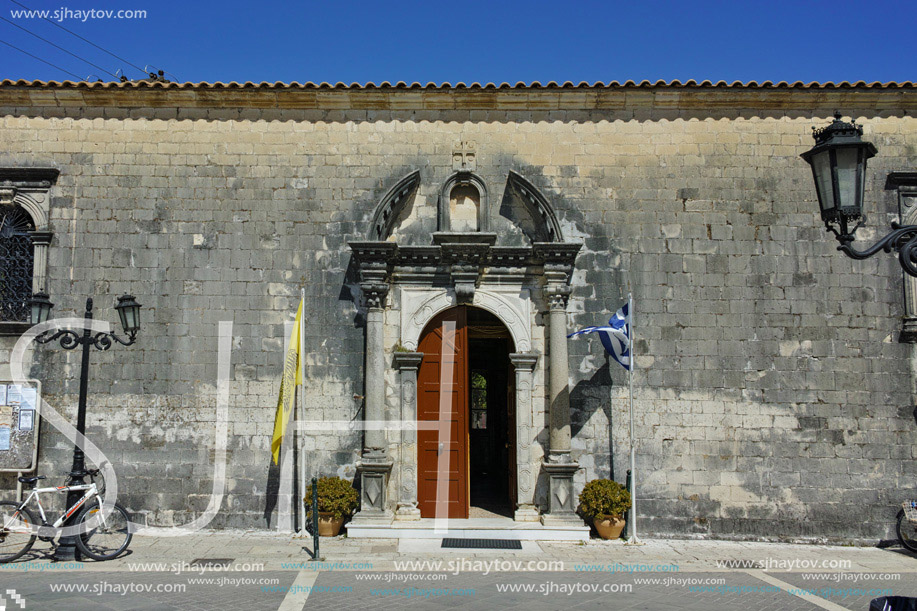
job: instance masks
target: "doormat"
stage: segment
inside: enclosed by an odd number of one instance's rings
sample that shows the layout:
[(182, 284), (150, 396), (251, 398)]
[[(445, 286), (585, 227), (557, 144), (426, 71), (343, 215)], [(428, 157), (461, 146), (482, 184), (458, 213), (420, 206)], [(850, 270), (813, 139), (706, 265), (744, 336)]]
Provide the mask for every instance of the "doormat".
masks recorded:
[(522, 546), (520, 540), (486, 539), (473, 539), (443, 538), (441, 548), (480, 549), (500, 549), (521, 550)]

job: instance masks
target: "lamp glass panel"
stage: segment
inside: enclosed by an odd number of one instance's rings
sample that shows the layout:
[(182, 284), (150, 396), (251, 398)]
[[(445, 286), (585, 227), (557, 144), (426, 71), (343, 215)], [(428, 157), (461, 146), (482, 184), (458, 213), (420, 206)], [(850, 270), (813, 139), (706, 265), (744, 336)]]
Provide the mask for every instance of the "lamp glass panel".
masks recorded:
[(858, 166), (858, 184), (859, 188), (858, 195), (858, 205), (862, 206), (865, 201), (865, 182), (866, 160), (865, 149), (858, 149), (858, 155), (859, 159)]
[(846, 208), (850, 208), (854, 207), (859, 208), (861, 200), (858, 199), (859, 193), (857, 187), (857, 174), (858, 148), (852, 147), (844, 147), (836, 150), (837, 170), (837, 181), (839, 192), (839, 206)]
[(31, 320), (32, 324), (38, 324), (45, 321), (42, 320), (42, 308), (40, 304), (34, 303), (31, 306)]
[(826, 150), (815, 155), (812, 159), (813, 168), (815, 176), (819, 202), (822, 210), (829, 210), (835, 208), (835, 201), (833, 189), (831, 165), (830, 162), (830, 151)]
[(120, 321), (125, 332), (129, 332), (130, 329), (128, 319), (128, 312), (129, 308), (123, 307), (119, 307), (117, 310), (119, 315)]
[(126, 313), (127, 321), (129, 326), (128, 329), (135, 330), (139, 329), (139, 312), (140, 308), (136, 305), (126, 309)]

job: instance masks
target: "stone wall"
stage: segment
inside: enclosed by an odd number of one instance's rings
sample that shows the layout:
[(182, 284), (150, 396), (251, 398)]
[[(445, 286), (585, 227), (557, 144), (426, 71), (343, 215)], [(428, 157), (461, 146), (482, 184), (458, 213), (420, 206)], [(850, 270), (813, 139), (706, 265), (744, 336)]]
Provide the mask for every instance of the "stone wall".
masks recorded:
[[(251, 92), (0, 87), (0, 166), (55, 166), (62, 171), (52, 194), (49, 288), (57, 315), (80, 314), (85, 296), (96, 296), (97, 316), (115, 323), (114, 297), (129, 291), (143, 304), (143, 325), (137, 345), (93, 353), (88, 433), (119, 469), (124, 504), (155, 526), (187, 523), (206, 508), (211, 488), (216, 406), (217, 329), (219, 321), (233, 321), (227, 496), (214, 526), (275, 527), (276, 469), (269, 465), (271, 433), (282, 365), (283, 323), (292, 319), (301, 286), (306, 288), (307, 410), (311, 419), (344, 420), (361, 418), (363, 331), (347, 241), (363, 239), (376, 204), (389, 187), (414, 168), (422, 173), (416, 214), (433, 217), (439, 188), (452, 172), (452, 146), (460, 140), (477, 143), (477, 168), (499, 210), (510, 169), (529, 179), (551, 200), (569, 241), (582, 241), (569, 310), (569, 329), (605, 322), (633, 290), (638, 337), (635, 407), (642, 529), (651, 534), (858, 539), (889, 538), (896, 503), (917, 493), (917, 460), (910, 346), (896, 342), (904, 309), (901, 271), (891, 255), (856, 263), (839, 254), (817, 217), (811, 173), (798, 155), (811, 146), (810, 127), (826, 125), (836, 107), (857, 119), (880, 152), (870, 163), (866, 195), (871, 214), (861, 238), (876, 237), (895, 216), (894, 194), (884, 189), (887, 172), (909, 168), (917, 151), (913, 90), (789, 90), (627, 91), (603, 106), (582, 92), (494, 94), (497, 103), (449, 89), (447, 107), (433, 107), (410, 91), (336, 102), (337, 91), (297, 104), (268, 90)], [(611, 474), (623, 482), (628, 456), (626, 371), (606, 361), (596, 337), (569, 341), (574, 456), (585, 469), (577, 482)], [(46, 399), (73, 419), (79, 356), (48, 345), (37, 350), (32, 374), (44, 381)], [(361, 434), (313, 434), (307, 445), (310, 472), (354, 477)], [(40, 473), (56, 477), (69, 469), (69, 443), (47, 425), (43, 428)], [(7, 362), (13, 339), (0, 337), (0, 362)]]

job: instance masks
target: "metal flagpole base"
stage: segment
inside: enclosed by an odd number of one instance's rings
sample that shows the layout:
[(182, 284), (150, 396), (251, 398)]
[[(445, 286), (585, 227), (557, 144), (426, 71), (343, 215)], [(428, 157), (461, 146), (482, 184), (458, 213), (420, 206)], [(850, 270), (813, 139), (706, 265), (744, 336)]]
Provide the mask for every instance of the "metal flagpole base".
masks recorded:
[(635, 536), (631, 539), (624, 543), (625, 546), (643, 546), (647, 544)]

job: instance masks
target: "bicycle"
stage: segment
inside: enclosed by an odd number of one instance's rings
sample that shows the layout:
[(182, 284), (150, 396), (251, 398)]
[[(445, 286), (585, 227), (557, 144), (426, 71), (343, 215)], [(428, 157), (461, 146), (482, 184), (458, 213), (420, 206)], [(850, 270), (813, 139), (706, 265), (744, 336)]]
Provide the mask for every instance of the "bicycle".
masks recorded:
[(907, 550), (917, 553), (917, 501), (910, 500), (902, 503), (902, 509), (898, 511), (896, 525), (896, 532), (899, 543)]
[[(101, 561), (115, 558), (126, 550), (132, 537), (128, 512), (118, 503), (113, 504), (111, 513), (105, 518), (103, 512), (103, 500), (94, 478), (99, 475), (100, 470), (87, 470), (91, 483), (86, 484), (44, 488), (34, 488), (25, 500), (20, 503), (9, 501), (0, 501), (0, 563), (12, 562), (29, 551), (37, 538), (47, 542), (53, 542), (64, 522), (82, 508), (72, 525), (79, 527), (76, 545), (82, 554), (92, 559)], [(41, 493), (66, 493), (72, 491), (86, 491), (78, 502), (64, 512), (53, 524), (48, 522), (40, 498)], [(34, 496), (41, 516), (41, 524), (39, 527), (32, 512), (27, 506)], [(18, 477), (20, 482), (33, 485), (46, 476)]]

